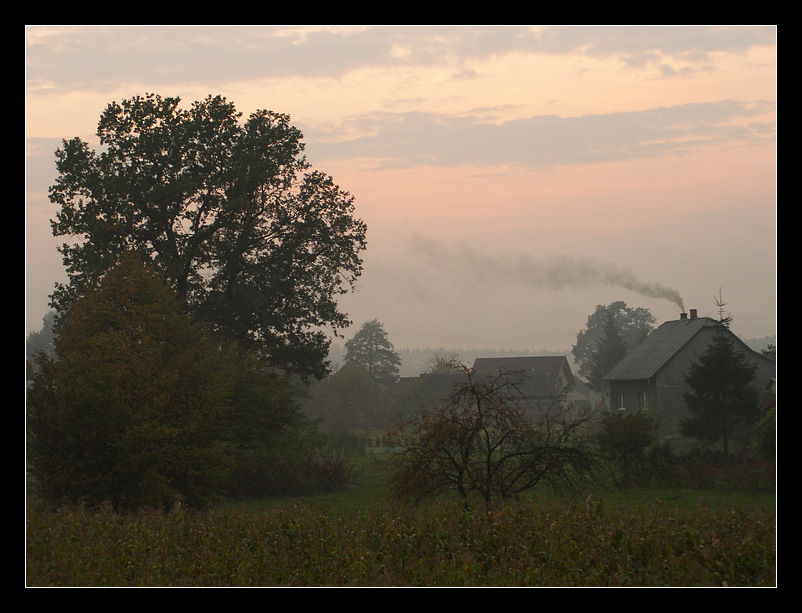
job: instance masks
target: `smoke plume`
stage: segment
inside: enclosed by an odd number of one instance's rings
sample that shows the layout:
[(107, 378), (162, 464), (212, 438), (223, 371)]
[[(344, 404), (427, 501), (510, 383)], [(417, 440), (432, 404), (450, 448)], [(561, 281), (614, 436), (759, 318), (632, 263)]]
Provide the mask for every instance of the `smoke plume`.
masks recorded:
[(489, 284), (503, 279), (543, 289), (558, 290), (570, 288), (580, 288), (602, 285), (626, 289), (642, 296), (668, 300), (680, 307), (684, 312), (684, 302), (678, 291), (660, 284), (639, 279), (631, 270), (610, 263), (604, 264), (588, 258), (579, 259), (566, 256), (553, 256), (543, 260), (524, 256), (514, 259), (495, 257), (467, 247), (451, 250), (427, 238), (415, 237), (412, 243), (415, 253), (428, 259), (430, 263), (451, 275), (467, 275), (480, 282)]

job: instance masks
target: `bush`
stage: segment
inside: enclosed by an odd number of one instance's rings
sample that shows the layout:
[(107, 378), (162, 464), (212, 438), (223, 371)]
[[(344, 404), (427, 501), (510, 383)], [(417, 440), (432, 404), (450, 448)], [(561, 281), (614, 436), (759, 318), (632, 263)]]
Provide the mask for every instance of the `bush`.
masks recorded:
[(614, 467), (614, 479), (619, 487), (627, 487), (639, 484), (650, 469), (649, 463), (646, 459), (646, 450), (656, 441), (656, 424), (652, 417), (642, 411), (624, 416), (618, 413), (605, 415), (601, 421), (601, 429), (598, 435), (598, 441), (602, 453)]
[(734, 456), (715, 452), (702, 452), (698, 451), (681, 457), (674, 467), (674, 484), (678, 487), (705, 489), (718, 485), (738, 490), (755, 492), (772, 490), (775, 485), (775, 462), (743, 455)]
[(326, 447), (335, 457), (352, 456), (360, 456), (366, 454), (367, 444), (367, 440), (366, 436), (360, 433), (347, 431), (328, 432), (325, 436)]

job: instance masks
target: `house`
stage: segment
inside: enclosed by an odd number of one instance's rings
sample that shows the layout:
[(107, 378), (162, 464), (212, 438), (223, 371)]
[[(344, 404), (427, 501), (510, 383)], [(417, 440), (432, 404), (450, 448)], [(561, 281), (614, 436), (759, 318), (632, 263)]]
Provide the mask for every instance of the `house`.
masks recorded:
[(542, 356), (487, 358), (476, 358), (473, 367), (474, 373), (481, 377), (489, 377), (496, 376), (502, 373), (521, 373), (526, 383), (525, 392), (529, 401), (544, 408), (560, 398), (571, 401), (576, 383), (566, 356), (562, 355)]
[[(621, 411), (626, 414), (639, 411), (647, 411), (655, 416), (660, 427), (659, 436), (664, 439), (680, 438), (680, 421), (688, 415), (682, 393), (688, 390), (683, 378), (690, 364), (698, 360), (698, 356), (707, 349), (715, 333), (722, 326), (718, 321), (705, 317), (697, 317), (696, 310), (692, 309), (689, 316), (683, 313), (680, 319), (666, 322), (657, 328), (634, 348), (604, 377), (609, 394), (609, 409)], [(743, 352), (756, 366), (755, 384), (762, 388), (771, 386), (776, 376), (776, 362), (769, 357), (753, 350), (727, 329), (733, 340), (737, 349)]]

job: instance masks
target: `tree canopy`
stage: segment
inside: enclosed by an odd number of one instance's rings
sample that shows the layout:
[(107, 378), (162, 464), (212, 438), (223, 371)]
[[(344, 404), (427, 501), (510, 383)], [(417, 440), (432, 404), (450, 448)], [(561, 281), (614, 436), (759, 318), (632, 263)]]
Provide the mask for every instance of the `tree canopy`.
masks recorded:
[(309, 458), (309, 429), (285, 379), (274, 375), (256, 354), (219, 340), (206, 323), (194, 320), (163, 274), (134, 254), (126, 254), (74, 303), (55, 340), (56, 356), (40, 352), (35, 364), (30, 364), (27, 404), (28, 460), (35, 491), (51, 502), (82, 501), (90, 505), (110, 501), (115, 507), (168, 506), (179, 500), (196, 507), (224, 495), (263, 495), (293, 488), (287, 481), (308, 481), (308, 475), (297, 476), (298, 458)]
[(588, 371), (589, 386), (599, 392), (603, 386), (603, 377), (627, 355), (627, 346), (621, 334), (613, 313), (607, 313), (602, 328), (600, 337), (596, 341), (594, 350), (591, 354)]
[(97, 503), (108, 501), (119, 507), (171, 504), (180, 498), (197, 503), (222, 484), (214, 481), (227, 464), (219, 439), (215, 442), (214, 427), (228, 409), (230, 383), (204, 330), (190, 321), (164, 278), (142, 267), (135, 257), (129, 257), (113, 268), (97, 284), (76, 301), (56, 340), (57, 359), (40, 352), (37, 369), (29, 368), (30, 387), (28, 397), (29, 467), (38, 491), (47, 499)]
[(337, 305), (337, 297), (350, 290), (362, 271), (361, 251), (366, 247), (366, 225), (354, 215), (353, 197), (338, 187), (329, 176), (312, 169), (305, 156), (301, 132), (290, 124), (290, 116), (258, 109), (245, 120), (225, 98), (211, 95), (183, 110), (178, 98), (151, 94), (109, 104), (100, 117), (97, 133), (102, 150), (98, 153), (78, 137), (64, 142), (56, 152), (57, 181), (50, 189), (50, 201), (61, 207), (52, 223), (53, 235), (69, 237), (59, 248), (70, 282), (56, 287), (50, 302), (61, 314), (101, 276), (126, 249), (145, 254), (170, 279), (176, 291), (198, 315), (228, 337), (260, 350), (273, 364), (305, 376), (326, 374), (329, 341), (322, 329), (330, 326), (335, 333), (351, 324)]
[(646, 337), (654, 328), (655, 319), (647, 309), (627, 307), (626, 302), (618, 301), (606, 306), (598, 305), (594, 313), (588, 317), (586, 328), (577, 333), (577, 342), (572, 348), (572, 353), (578, 366), (578, 374), (589, 381), (596, 392), (601, 391), (599, 381), (614, 364), (610, 364), (612, 357), (623, 350), (624, 354)]
[(355, 364), (365, 369), (371, 377), (376, 378), (395, 376), (399, 373), (401, 362), (400, 358), (389, 339), (388, 335), (383, 326), (378, 320), (372, 320), (364, 323), (351, 339), (345, 342), (346, 354), (345, 360), (347, 364)]

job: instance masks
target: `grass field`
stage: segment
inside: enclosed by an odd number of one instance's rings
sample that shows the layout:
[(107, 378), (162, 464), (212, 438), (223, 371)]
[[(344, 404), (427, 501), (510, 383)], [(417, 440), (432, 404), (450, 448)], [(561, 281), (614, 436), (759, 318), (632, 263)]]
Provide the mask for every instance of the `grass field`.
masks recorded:
[(57, 511), (28, 509), (26, 583), (32, 586), (586, 586), (776, 586), (776, 532), (774, 492), (744, 493), (726, 489), (585, 491), (575, 498), (556, 500), (542, 492), (523, 502), (499, 506), (491, 512), (465, 512), (450, 502), (413, 508), (394, 505), (387, 499), (381, 462), (366, 458), (357, 465), (355, 486), (347, 491), (322, 496), (259, 500), (202, 511), (143, 512), (121, 516), (108, 509), (61, 508)]

